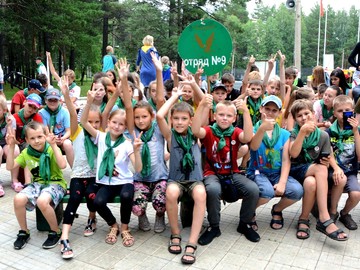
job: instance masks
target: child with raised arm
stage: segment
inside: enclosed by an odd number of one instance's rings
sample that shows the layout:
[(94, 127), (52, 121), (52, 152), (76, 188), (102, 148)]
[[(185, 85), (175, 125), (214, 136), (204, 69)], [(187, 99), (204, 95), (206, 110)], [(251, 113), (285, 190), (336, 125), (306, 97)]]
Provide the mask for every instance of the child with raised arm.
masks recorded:
[[(131, 234), (128, 225), (130, 221), (134, 193), (133, 174), (128, 167), (130, 160), (136, 172), (142, 171), (142, 165), (140, 151), (141, 138), (142, 132), (139, 137), (135, 137), (133, 147), (130, 141), (125, 138), (123, 133), (126, 131), (127, 116), (129, 120), (133, 118), (132, 107), (130, 99), (124, 99), (124, 103), (126, 111), (119, 109), (111, 112), (108, 121), (108, 129), (107, 133), (96, 130), (88, 121), (88, 114), (90, 107), (94, 100), (97, 91), (94, 85), (93, 90), (88, 92), (87, 103), (81, 117), (81, 123), (83, 127), (91, 136), (96, 138), (96, 143), (98, 146), (97, 167), (96, 182), (99, 186), (94, 202), (95, 209), (110, 227), (110, 231), (106, 237), (105, 242), (109, 244), (115, 244), (117, 241), (117, 237), (120, 231), (124, 247), (129, 247), (133, 245), (135, 240)], [(120, 212), (121, 218), (121, 222), (120, 229), (115, 217), (107, 205), (118, 194), (121, 200)], [(124, 93), (129, 91), (126, 85), (122, 85)], [(124, 67), (128, 71), (128, 66), (125, 60)]]
[(302, 239), (308, 239), (310, 235), (309, 225), (310, 227), (309, 215), (316, 199), (319, 211), (319, 217), (316, 225), (316, 229), (332, 239), (339, 241), (344, 241), (348, 239), (347, 235), (335, 225), (329, 214), (327, 207), (327, 201), (328, 183), (327, 185), (328, 170), (327, 166), (328, 162), (328, 158), (332, 153), (328, 134), (317, 127), (314, 118), (314, 114), (312, 102), (308, 100), (301, 99), (294, 102), (291, 109), (291, 113), (296, 123), (295, 127), (292, 131), (290, 139), (290, 148), (291, 164), (290, 175), (303, 184), (304, 191), (304, 195), (302, 203), (302, 211), (298, 221), (297, 238)]
[(338, 203), (344, 190), (348, 195), (344, 208), (340, 211), (340, 220), (348, 230), (356, 230), (358, 226), (349, 213), (352, 210), (358, 205), (360, 198), (360, 186), (357, 179), (358, 169), (358, 157), (360, 157), (360, 138), (358, 126), (359, 124), (358, 120), (354, 117), (350, 117), (347, 121), (350, 126), (346, 129), (345, 127), (346, 121), (343, 117), (343, 112), (353, 112), (354, 102), (349, 96), (339, 95), (333, 101), (334, 116), (336, 119), (327, 131), (329, 135), (335, 158), (330, 164), (332, 168), (329, 173), (329, 188), (331, 188), (331, 200), (330, 215), (333, 215), (335, 222), (339, 214), (337, 210)]
[[(255, 134), (250, 143), (251, 155), (247, 176), (254, 181), (258, 185), (260, 192), (260, 197), (256, 207), (258, 207), (268, 202), (276, 196), (281, 197), (278, 203), (273, 205), (271, 212), (272, 218), (270, 223), (270, 227), (275, 230), (282, 229), (284, 225), (284, 221), (282, 211), (302, 198), (303, 190), (301, 184), (289, 175), (291, 165), (289, 156), (290, 132), (282, 128), (275, 122), (281, 112), (282, 104), (281, 99), (271, 94), (264, 99), (260, 108), (262, 115), (262, 120), (256, 123), (254, 130)], [(256, 229), (257, 225), (254, 217), (252, 226)]]
[[(192, 129), (195, 136), (201, 139), (206, 151), (206, 159), (204, 173), (204, 182), (207, 194), (207, 206), (208, 218), (210, 225), (198, 240), (199, 244), (203, 245), (207, 245), (216, 237), (221, 236), (220, 226), (220, 211), (221, 207), (220, 202), (222, 191), (221, 181), (220, 177), (231, 177), (232, 181), (238, 192), (239, 196), (243, 198), (237, 232), (244, 234), (247, 239), (253, 242), (258, 242), (261, 238), (253, 229), (251, 225), (252, 219), (255, 212), (256, 206), (259, 196), (259, 189), (255, 182), (240, 174), (237, 164), (237, 151), (241, 143), (247, 143), (252, 139), (253, 133), (253, 127), (248, 109), (244, 100), (238, 100), (236, 106), (230, 101), (223, 101), (217, 104), (215, 115), (215, 123), (211, 126), (201, 127), (202, 118), (208, 114), (211, 107), (213, 99), (211, 95), (205, 95), (196, 112), (192, 126)], [(242, 111), (244, 118), (244, 129), (233, 127), (232, 123), (236, 120), (237, 110)]]
[(10, 135), (6, 138), (9, 145), (9, 149), (6, 167), (8, 171), (20, 167), (24, 168), (27, 167), (31, 173), (32, 178), (30, 183), (14, 197), (14, 211), (18, 221), (20, 228), (17, 238), (14, 244), (14, 249), (22, 249), (30, 239), (30, 232), (27, 225), (26, 216), (26, 211), (33, 211), (37, 205), (50, 226), (50, 231), (47, 239), (42, 246), (45, 250), (55, 247), (58, 243), (60, 238), (61, 232), (58, 225), (54, 209), (60, 202), (66, 192), (67, 184), (64, 178), (62, 171), (66, 166), (66, 161), (56, 143), (56, 137), (53, 133), (46, 134), (46, 129), (44, 125), (37, 122), (33, 121), (28, 123), (25, 129), (25, 137), (28, 147), (23, 150), (18, 157), (14, 158), (15, 142), (15, 135)]
[[(171, 228), (171, 235), (168, 249), (169, 253), (178, 254), (182, 253), (180, 230), (178, 224), (178, 202), (184, 192), (188, 193), (194, 200), (193, 217), (190, 235), (188, 243), (185, 247), (184, 253), (181, 260), (184, 264), (192, 264), (196, 261), (195, 252), (197, 248), (196, 244), (200, 233), (205, 213), (206, 201), (206, 192), (202, 181), (203, 179), (200, 148), (197, 143), (197, 139), (193, 134), (190, 126), (192, 121), (193, 113), (193, 108), (185, 102), (177, 103), (179, 97), (182, 93), (180, 88), (178, 91), (173, 93), (169, 100), (161, 107), (156, 116), (158, 123), (160, 129), (167, 142), (170, 149), (170, 170), (168, 184), (166, 191), (166, 208)], [(170, 120), (174, 128), (171, 129), (166, 120), (169, 111), (170, 109)]]

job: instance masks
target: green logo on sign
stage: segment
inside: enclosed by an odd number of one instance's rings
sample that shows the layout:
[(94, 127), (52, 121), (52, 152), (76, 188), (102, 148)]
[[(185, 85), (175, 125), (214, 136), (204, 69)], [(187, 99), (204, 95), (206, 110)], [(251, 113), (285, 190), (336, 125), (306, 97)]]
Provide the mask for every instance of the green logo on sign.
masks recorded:
[(206, 75), (212, 75), (223, 70), (229, 61), (232, 53), (232, 40), (230, 34), (224, 26), (215, 20), (206, 19), (196, 21), (187, 26), (182, 33), (179, 39), (178, 47), (178, 51), (185, 64), (186, 67), (190, 72), (195, 73), (200, 65), (202, 66)]

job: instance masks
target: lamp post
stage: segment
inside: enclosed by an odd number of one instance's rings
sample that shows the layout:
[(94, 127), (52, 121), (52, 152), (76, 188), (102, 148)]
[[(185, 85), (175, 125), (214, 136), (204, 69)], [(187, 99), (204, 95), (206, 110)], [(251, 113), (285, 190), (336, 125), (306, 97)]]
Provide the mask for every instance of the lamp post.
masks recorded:
[(297, 68), (299, 72), (299, 76), (301, 76), (301, 0), (296, 0), (295, 5), (295, 30), (294, 49), (294, 63)]

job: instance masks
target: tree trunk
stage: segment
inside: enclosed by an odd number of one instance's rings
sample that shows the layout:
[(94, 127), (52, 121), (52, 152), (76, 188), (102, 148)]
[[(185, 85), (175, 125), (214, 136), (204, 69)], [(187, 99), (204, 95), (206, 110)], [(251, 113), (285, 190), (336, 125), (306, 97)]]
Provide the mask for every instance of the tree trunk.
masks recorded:
[(74, 71), (75, 71), (75, 49), (73, 48), (71, 48), (70, 51), (69, 67), (71, 69)]
[(106, 48), (108, 45), (108, 11), (108, 7), (107, 0), (104, 0), (103, 7), (104, 12), (103, 23), (103, 37), (102, 52), (102, 56), (106, 55)]

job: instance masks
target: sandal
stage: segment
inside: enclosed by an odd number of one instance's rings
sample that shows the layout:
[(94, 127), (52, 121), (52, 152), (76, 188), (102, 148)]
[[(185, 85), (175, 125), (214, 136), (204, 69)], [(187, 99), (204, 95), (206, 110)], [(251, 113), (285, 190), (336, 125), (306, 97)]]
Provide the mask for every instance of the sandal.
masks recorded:
[[(310, 236), (310, 220), (303, 219), (299, 219), (298, 221), (297, 228), (296, 237), (299, 239), (304, 240), (309, 238)], [(300, 226), (301, 224), (305, 225), (309, 228), (300, 228)], [(303, 236), (300, 236), (299, 233), (304, 233), (307, 235)]]
[(5, 192), (2, 185), (0, 185), (0, 197), (3, 197), (5, 194)]
[(329, 225), (333, 224), (335, 222), (331, 219), (326, 220), (328, 221), (322, 222), (319, 220), (317, 221), (316, 228), (318, 231), (324, 234), (330, 238), (337, 241), (344, 241), (348, 240), (346, 233), (344, 238), (340, 238), (338, 237), (341, 233), (345, 233), (344, 232), (342, 229), (338, 229), (330, 233), (327, 232), (326, 229)]
[[(277, 204), (274, 204), (271, 211), (271, 215), (273, 216), (270, 223), (270, 227), (275, 230), (279, 230), (283, 228), (284, 224), (284, 221), (283, 216), (281, 211), (276, 211), (274, 210)], [(279, 216), (281, 219), (279, 220), (275, 220), (273, 217), (275, 216)], [(274, 224), (281, 225), (280, 227), (275, 227), (273, 226)]]
[[(196, 259), (195, 254), (197, 247), (197, 245), (195, 245), (188, 243), (185, 247), (185, 251), (181, 259), (181, 262), (184, 264), (191, 264), (195, 263)], [(193, 251), (191, 252), (187, 252), (187, 248), (193, 248)], [(192, 258), (191, 260), (184, 258), (187, 256)]]
[(11, 187), (15, 192), (19, 193), (24, 187), (21, 182), (12, 182)]
[[(95, 217), (94, 219), (88, 219), (88, 222), (84, 230), (84, 236), (86, 237), (91, 236), (95, 233), (96, 229), (96, 225), (97, 221)], [(95, 225), (95, 227), (92, 226)]]
[[(176, 234), (172, 234), (170, 237), (170, 241), (168, 247), (168, 251), (173, 254), (180, 254), (182, 252), (181, 243), (181, 235)], [(174, 243), (173, 240), (174, 239), (178, 239), (179, 241), (178, 243)], [(177, 247), (180, 249), (176, 250), (172, 249), (172, 247)]]
[(129, 230), (126, 230), (121, 233), (121, 234), (123, 245), (126, 247), (130, 247), (134, 245), (134, 238), (131, 234)]
[[(62, 240), (61, 239), (60, 244), (64, 246), (63, 247), (61, 250), (62, 258), (65, 259), (69, 259), (73, 258), (73, 254), (74, 256), (72, 249), (70, 248), (69, 241), (68, 239), (64, 239), (66, 240)], [(66, 253), (68, 254), (65, 254)]]
[(253, 219), (252, 221), (248, 223), (252, 228), (254, 231), (258, 231), (258, 225), (256, 219), (256, 215), (254, 212)]
[(119, 228), (117, 227), (112, 227), (111, 226), (110, 231), (106, 236), (105, 241), (107, 244), (111, 244), (112, 245), (116, 243), (117, 241), (117, 237), (119, 234)]

